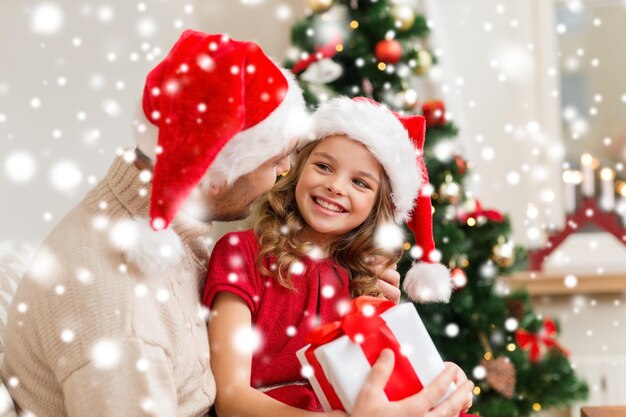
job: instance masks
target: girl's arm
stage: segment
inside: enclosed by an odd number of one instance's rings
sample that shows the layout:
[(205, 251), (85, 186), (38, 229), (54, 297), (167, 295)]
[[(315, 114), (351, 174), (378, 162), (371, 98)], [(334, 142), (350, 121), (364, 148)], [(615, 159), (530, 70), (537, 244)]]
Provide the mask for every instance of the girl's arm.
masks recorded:
[(212, 312), (208, 328), (212, 369), (216, 380), (217, 394), (215, 406), (219, 417), (273, 417), (277, 416), (290, 417), (335, 417), (346, 416), (344, 412), (321, 413), (311, 412), (286, 405), (266, 395), (250, 386), (252, 355), (253, 351), (235, 336), (239, 334), (245, 334), (251, 331), (251, 314), (248, 306), (239, 296), (226, 292), (221, 292), (215, 297), (211, 308)]

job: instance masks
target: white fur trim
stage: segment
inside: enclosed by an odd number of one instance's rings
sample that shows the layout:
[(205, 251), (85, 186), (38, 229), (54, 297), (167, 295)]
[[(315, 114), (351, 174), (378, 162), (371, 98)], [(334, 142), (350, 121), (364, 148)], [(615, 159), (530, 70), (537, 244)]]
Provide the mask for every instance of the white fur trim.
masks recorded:
[(395, 206), (394, 217), (397, 223), (408, 220), (410, 212), (414, 209), (414, 202), (421, 185), (421, 174), (416, 160), (417, 152), (406, 130), (402, 124), (390, 110), (384, 106), (365, 101), (356, 101), (346, 97), (337, 97), (320, 106), (313, 116), (314, 138), (307, 138), (300, 142), (301, 145), (316, 139), (336, 134), (344, 134), (355, 140), (364, 144), (382, 165), (390, 181), (392, 190), (392, 199)]
[(110, 229), (109, 238), (111, 244), (122, 252), (127, 262), (137, 267), (146, 274), (153, 274), (180, 263), (184, 255), (183, 245), (178, 235), (170, 228), (155, 232), (151, 227), (148, 219), (130, 219), (118, 222)]
[(404, 290), (412, 300), (424, 303), (433, 302), (448, 302), (451, 296), (452, 288), (452, 282), (449, 270), (444, 265), (424, 262), (420, 262), (413, 265), (407, 273), (404, 280), (403, 287)]
[(253, 171), (265, 162), (278, 155), (285, 152), (292, 141), (309, 133), (310, 117), (307, 111), (301, 90), (292, 74), (285, 70), (281, 70), (288, 81), (288, 88), (286, 96), (276, 109), (263, 120), (255, 125), (235, 135), (221, 150), (209, 169), (202, 182), (225, 182), (230, 185), (240, 177)]

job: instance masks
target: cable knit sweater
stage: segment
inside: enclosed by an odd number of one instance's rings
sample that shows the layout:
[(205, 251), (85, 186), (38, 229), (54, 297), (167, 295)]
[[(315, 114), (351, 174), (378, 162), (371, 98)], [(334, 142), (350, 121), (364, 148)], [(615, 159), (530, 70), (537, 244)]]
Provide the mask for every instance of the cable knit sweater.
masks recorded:
[[(170, 228), (182, 244), (182, 258), (170, 264), (136, 264), (123, 249), (135, 237), (141, 245), (145, 239), (116, 226), (148, 217), (150, 186), (139, 179), (139, 169), (118, 157), (103, 180), (60, 223), (45, 241), (19, 285), (9, 315), (6, 337), (5, 359), (0, 373), (21, 411), (29, 411), (38, 416), (205, 416), (215, 399), (215, 385), (209, 362), (207, 330), (200, 303), (200, 292), (204, 286), (208, 253), (205, 238), (210, 226), (179, 214)], [(151, 232), (158, 240), (163, 232)], [(171, 251), (165, 250), (162, 255), (169, 256)]]

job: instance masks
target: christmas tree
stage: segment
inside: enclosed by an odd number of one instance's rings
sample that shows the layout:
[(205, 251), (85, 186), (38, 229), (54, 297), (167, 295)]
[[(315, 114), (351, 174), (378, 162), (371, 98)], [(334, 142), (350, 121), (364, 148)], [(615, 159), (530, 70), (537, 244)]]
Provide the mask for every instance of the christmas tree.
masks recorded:
[[(436, 61), (426, 45), (429, 29), (426, 19), (408, 5), (384, 0), (308, 0), (310, 13), (295, 25), (292, 32), (293, 49), (286, 64), (297, 77), (303, 88), (311, 109), (335, 95), (367, 96), (407, 114), (417, 113), (420, 106), (428, 127), (424, 153), (431, 183), (429, 190), (434, 208), (433, 223), (435, 239), (443, 263), (451, 268), (455, 291), (449, 304), (416, 305), (419, 312), (444, 359), (458, 363), (476, 384), (473, 413), (491, 417), (521, 417), (546, 408), (570, 405), (587, 397), (587, 385), (577, 378), (569, 362), (567, 351), (557, 342), (558, 326), (553, 320), (534, 315), (527, 293), (520, 291), (511, 293), (500, 278), (525, 263), (525, 252), (510, 241), (511, 226), (508, 218), (495, 210), (484, 209), (462, 186), (471, 166), (461, 155), (455, 153), (457, 129), (446, 117), (444, 102), (428, 101), (420, 105), (414, 86), (416, 78), (427, 73)], [(421, 255), (421, 249), (406, 242), (404, 259), (399, 268), (401, 274), (407, 271), (413, 261)]]

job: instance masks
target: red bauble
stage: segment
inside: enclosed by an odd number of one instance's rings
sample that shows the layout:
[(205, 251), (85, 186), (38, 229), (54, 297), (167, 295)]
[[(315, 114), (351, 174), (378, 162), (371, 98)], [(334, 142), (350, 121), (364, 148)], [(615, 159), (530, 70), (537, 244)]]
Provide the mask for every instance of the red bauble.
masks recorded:
[(422, 112), (425, 119), (428, 127), (438, 126), (442, 126), (446, 123), (445, 112), (445, 107), (443, 101), (429, 101), (424, 103), (422, 107)]
[(397, 63), (400, 59), (402, 55), (402, 48), (400, 42), (394, 39), (388, 40), (385, 39), (378, 42), (375, 47), (375, 55), (378, 60), (385, 63), (389, 64), (393, 64)]
[(465, 160), (460, 156), (455, 154), (454, 159), (456, 164), (458, 168), (458, 173), (462, 175), (467, 171), (467, 164)]
[(463, 288), (466, 286), (467, 282), (467, 277), (465, 273), (462, 269), (458, 268), (456, 268), (451, 271), (451, 275), (452, 281), (454, 288), (458, 290)]

